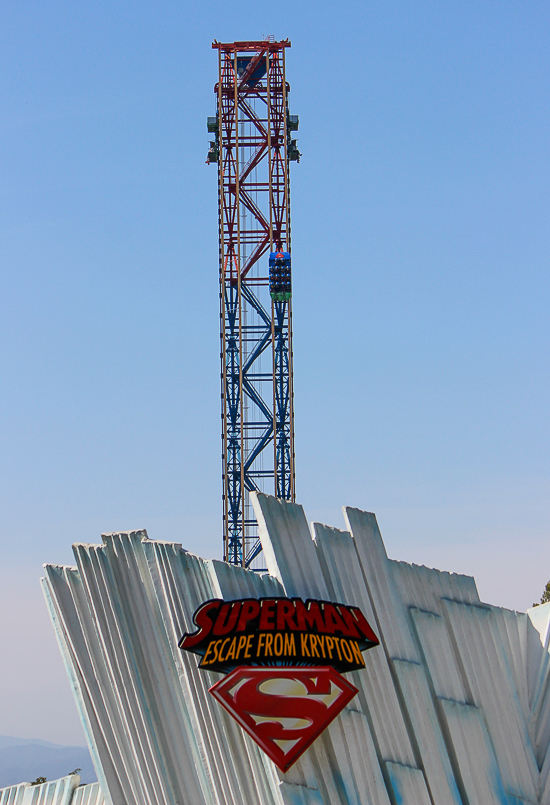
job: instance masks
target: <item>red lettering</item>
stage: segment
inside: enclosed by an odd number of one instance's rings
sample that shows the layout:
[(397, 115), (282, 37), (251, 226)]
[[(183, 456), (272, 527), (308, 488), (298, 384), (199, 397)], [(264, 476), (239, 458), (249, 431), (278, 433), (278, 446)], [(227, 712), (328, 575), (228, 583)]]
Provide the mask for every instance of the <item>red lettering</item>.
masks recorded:
[(275, 622), (274, 624), (276, 600), (272, 599), (264, 599), (261, 603), (261, 610), (259, 626), (259, 630), (271, 630), (275, 628)]
[(299, 631), (307, 631), (307, 627), (313, 628), (316, 625), (317, 631), (324, 633), (325, 628), (318, 601), (308, 601), (308, 607), (299, 599), (295, 600), (296, 610), (296, 618)]
[(345, 622), (347, 629), (344, 633), (345, 635), (350, 637), (359, 638), (360, 634), (356, 627), (356, 622), (350, 612), (348, 607), (341, 604), (338, 608)]
[(327, 634), (334, 635), (336, 631), (347, 636), (350, 634), (344, 622), (333, 604), (324, 602), (323, 607), (323, 611), (325, 623), (325, 630)]
[(179, 648), (188, 650), (195, 646), (208, 636), (212, 630), (213, 625), (212, 620), (219, 608), (224, 603), (219, 598), (205, 603), (195, 612), (194, 619), (194, 624), (200, 628), (193, 633), (185, 634), (180, 641)]
[(258, 601), (253, 599), (243, 601), (241, 610), (236, 629), (237, 633), (245, 630), (248, 622), (257, 618), (260, 611), (260, 605)]
[(363, 635), (368, 641), (378, 645), (379, 641), (360, 609), (356, 607), (349, 607), (349, 609)]
[(282, 599), (277, 600), (277, 630), (282, 631), (286, 629), (293, 631), (297, 630), (297, 626), (293, 619), (295, 612), (295, 605), (293, 601)]
[(219, 612), (218, 616), (214, 625), (213, 634), (218, 636), (227, 634), (232, 631), (235, 627), (241, 606), (241, 602), (239, 601), (232, 602), (223, 604)]

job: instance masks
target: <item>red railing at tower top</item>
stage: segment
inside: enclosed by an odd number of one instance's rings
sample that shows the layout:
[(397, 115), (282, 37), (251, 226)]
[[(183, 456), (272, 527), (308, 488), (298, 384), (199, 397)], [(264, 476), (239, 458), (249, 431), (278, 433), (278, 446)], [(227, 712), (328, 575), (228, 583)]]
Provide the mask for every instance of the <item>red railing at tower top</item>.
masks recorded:
[(220, 43), (215, 40), (212, 44), (213, 49), (236, 52), (248, 52), (252, 51), (256, 52), (261, 50), (273, 52), (291, 46), (291, 42), (287, 39), (279, 42), (275, 42), (265, 39), (266, 40), (237, 42), (229, 43)]

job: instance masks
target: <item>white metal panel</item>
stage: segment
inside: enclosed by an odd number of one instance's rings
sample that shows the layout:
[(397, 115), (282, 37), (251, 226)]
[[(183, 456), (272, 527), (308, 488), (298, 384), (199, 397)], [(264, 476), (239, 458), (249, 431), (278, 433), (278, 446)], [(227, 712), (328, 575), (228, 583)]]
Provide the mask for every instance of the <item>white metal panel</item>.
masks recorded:
[(245, 597), (258, 598), (264, 596), (284, 596), (285, 592), (279, 581), (272, 576), (267, 574), (260, 575), (237, 566), (233, 566), (223, 562), (214, 560), (208, 563), (212, 575), (214, 588), (218, 597), (229, 600)]
[(352, 535), (378, 624), (382, 641), (389, 657), (418, 661), (417, 651), (412, 638), (405, 608), (395, 584), (377, 522), (374, 514), (361, 511), (347, 506), (343, 511), (349, 530)]
[[(280, 796), (272, 784), (277, 778), (265, 768), (272, 764), (206, 692), (213, 678), (196, 670), (196, 659), (177, 650), (177, 641), (188, 625), (180, 606), (181, 632), (166, 632), (169, 614), (160, 607), (154, 588), (157, 583), (165, 605), (178, 597), (170, 587), (170, 570), (181, 576), (181, 550), (167, 550), (166, 544), (148, 545), (148, 562), (144, 564), (144, 535), (106, 535), (106, 542), (113, 541), (116, 547), (111, 551), (99, 547), (88, 562), (89, 550), (84, 557), (80, 546), (75, 546), (81, 573), (91, 591), (93, 614), (89, 623), (84, 617), (75, 633), (91, 643), (94, 666), (91, 674), (96, 684), (88, 705), (105, 727), (106, 741), (98, 748), (108, 780), (106, 787), (114, 802), (176, 802), (183, 790), (188, 802), (242, 803), (243, 794), (249, 801), (277, 803)], [(188, 615), (206, 598), (214, 597), (209, 567), (202, 560), (187, 556), (184, 563), (184, 575), (190, 576)], [(235, 751), (249, 762), (246, 770), (233, 761)], [(251, 755), (259, 771), (259, 775), (250, 775)], [(140, 620), (128, 623), (127, 612), (134, 612)], [(155, 570), (148, 581), (147, 568), (151, 562)], [(194, 757), (193, 765), (185, 765), (191, 753)], [(156, 561), (156, 550), (161, 554), (162, 564)], [(163, 634), (172, 644), (168, 650)], [(180, 567), (174, 567), (169, 560), (176, 560)], [(200, 782), (201, 794), (193, 780)], [(99, 644), (93, 642), (95, 635), (100, 638)], [(174, 668), (174, 655), (180, 666)]]
[(407, 711), (414, 735), (418, 754), (432, 798), (433, 805), (461, 805), (461, 800), (437, 716), (434, 702), (430, 693), (424, 671), (421, 665), (401, 660), (393, 660), (394, 667), (404, 705)]
[(502, 779), (507, 792), (533, 802), (538, 798), (539, 774), (526, 725), (508, 664), (495, 627), (495, 619), (491, 608), (461, 604), (444, 600), (447, 616), (467, 679), (474, 704), (483, 709), (498, 762)]
[(318, 789), (313, 789), (306, 786), (288, 782), (283, 780), (280, 784), (280, 789), (285, 805), (323, 805), (323, 800)]
[[(81, 623), (86, 619), (88, 606), (80, 577), (74, 568), (48, 565), (42, 586), (63, 658), (69, 677), (97, 776), (104, 792), (109, 792), (108, 799), (115, 786), (114, 772), (109, 761), (105, 733), (108, 729), (108, 723), (104, 712), (99, 712), (94, 700), (94, 693), (100, 686), (96, 673), (96, 658), (100, 648), (92, 642), (83, 640)], [(110, 775), (110, 783), (108, 788), (106, 779)]]
[(529, 608), (526, 613), (534, 627), (536, 628), (539, 633), (541, 642), (544, 647), (548, 648), (550, 640), (550, 603), (546, 603), (532, 608)]
[[(387, 656), (383, 650), (372, 650), (365, 653), (364, 658), (366, 667), (364, 672), (357, 672), (352, 675), (352, 681), (358, 688), (361, 708), (371, 723), (371, 729), (375, 736), (379, 761), (390, 760), (406, 765), (415, 766), (415, 758)], [(351, 605), (359, 606), (374, 628), (379, 631), (361, 568), (357, 560), (355, 545), (349, 533), (315, 523), (314, 529), (317, 552), (327, 587), (332, 600)]]
[(393, 791), (394, 797), (394, 801), (400, 805), (431, 805), (430, 797), (426, 785), (424, 777), (421, 771), (417, 769), (390, 762), (386, 762), (386, 766)]
[(429, 612), (425, 612), (412, 608), (410, 612), (421, 648), (424, 660), (435, 696), (467, 703), (466, 681), (462, 667), (457, 661), (443, 617)]
[(258, 523), (261, 541), (269, 573), (280, 581), (288, 596), (298, 596), (327, 599), (328, 591), (319, 564), (310, 530), (302, 507), (297, 504), (287, 502), (259, 493), (252, 492), (250, 496)]
[(78, 787), (74, 792), (70, 805), (104, 805), (105, 801), (103, 793), (98, 782)]
[(456, 760), (459, 785), (464, 792), (469, 805), (508, 805), (508, 797), (501, 778), (500, 771), (485, 724), (482, 713), (474, 706), (442, 699), (440, 703), (449, 738), (452, 744)]
[(538, 764), (541, 769), (541, 784), (546, 787), (550, 772), (550, 656), (548, 652), (550, 636), (550, 603), (527, 610), (527, 675), (531, 713), (531, 722), (533, 734), (533, 742)]
[[(540, 796), (539, 802), (543, 805), (550, 805), (550, 775), (546, 772), (544, 778), (541, 773), (542, 787), (542, 792)], [(546, 760), (545, 763), (546, 766)]]
[[(527, 646), (529, 621), (526, 614), (495, 607), (492, 612), (499, 638), (507, 660), (513, 678), (514, 684), (522, 709), (524, 719), (529, 725), (531, 713), (528, 684), (528, 657)], [(547, 653), (539, 642), (539, 656)], [(531, 741), (534, 736), (531, 732)]]
[[(142, 547), (144, 531), (104, 535), (104, 545), (98, 548), (76, 545), (75, 552), (79, 573), (88, 592), (91, 618), (83, 622), (83, 632), (87, 639), (98, 642), (97, 674), (101, 684), (96, 700), (108, 715), (110, 731), (108, 752), (120, 784), (120, 804), (134, 801), (150, 805), (176, 801), (178, 787), (186, 786), (189, 798), (198, 801), (204, 796), (205, 784), (199, 763), (199, 748), (191, 733), (180, 702), (181, 690), (170, 683), (170, 667), (157, 612), (148, 582)], [(172, 735), (184, 738), (178, 742), (176, 756)], [(119, 805), (112, 792), (113, 805)]]
[(5, 787), (0, 790), (0, 805), (23, 805), (23, 799), (27, 788), (30, 784), (25, 782), (13, 786)]
[(73, 805), (73, 795), (80, 782), (80, 776), (77, 774), (65, 776), (54, 781), (48, 781), (44, 783), (35, 785), (24, 783), (0, 789), (0, 805)]
[(338, 776), (342, 788), (341, 797), (343, 801), (352, 805), (389, 805), (389, 800), (383, 777), (367, 720), (363, 713), (346, 707), (335, 722), (332, 735), (337, 769), (343, 771)]
[(465, 603), (479, 603), (479, 597), (474, 578), (463, 575), (445, 572), (423, 566), (393, 560), (389, 560), (389, 565), (396, 585), (400, 591), (401, 599), (406, 606), (418, 608), (422, 610), (441, 614), (440, 602), (442, 598), (447, 598)]

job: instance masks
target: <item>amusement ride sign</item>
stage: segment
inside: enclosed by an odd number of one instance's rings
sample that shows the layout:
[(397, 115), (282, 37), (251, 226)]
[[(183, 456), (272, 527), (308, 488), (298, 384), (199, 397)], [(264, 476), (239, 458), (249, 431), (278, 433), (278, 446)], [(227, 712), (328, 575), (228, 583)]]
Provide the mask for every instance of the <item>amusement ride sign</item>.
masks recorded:
[(201, 657), (200, 669), (222, 672), (227, 675), (210, 688), (210, 692), (258, 744), (282, 771), (287, 771), (359, 691), (340, 674), (365, 668), (362, 652), (380, 643), (359, 608), (320, 600), (281, 597), (228, 601), (218, 599), (207, 601), (196, 610), (193, 618), (198, 630), (183, 635), (178, 646)]

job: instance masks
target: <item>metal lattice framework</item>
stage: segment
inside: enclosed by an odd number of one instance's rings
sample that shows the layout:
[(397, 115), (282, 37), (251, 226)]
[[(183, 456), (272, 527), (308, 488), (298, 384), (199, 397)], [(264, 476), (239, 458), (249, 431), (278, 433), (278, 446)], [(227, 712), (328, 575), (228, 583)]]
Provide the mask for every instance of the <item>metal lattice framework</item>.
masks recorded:
[(285, 76), (285, 50), (291, 43), (269, 41), (224, 43), (213, 42), (219, 54), (219, 80), (216, 86), (218, 108), (216, 118), (208, 118), (208, 130), (215, 134), (206, 162), (218, 162), (219, 198), (220, 287), (223, 471), (224, 560), (258, 570), (263, 565), (256, 521), (249, 499), (249, 491), (266, 491), (284, 500), (295, 500), (290, 253), (289, 163), (301, 157), (290, 133), (298, 128), (298, 117), (288, 115), (288, 86)]

